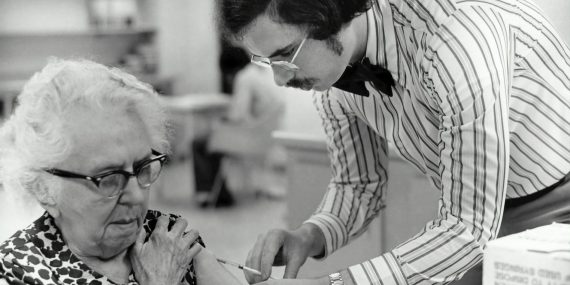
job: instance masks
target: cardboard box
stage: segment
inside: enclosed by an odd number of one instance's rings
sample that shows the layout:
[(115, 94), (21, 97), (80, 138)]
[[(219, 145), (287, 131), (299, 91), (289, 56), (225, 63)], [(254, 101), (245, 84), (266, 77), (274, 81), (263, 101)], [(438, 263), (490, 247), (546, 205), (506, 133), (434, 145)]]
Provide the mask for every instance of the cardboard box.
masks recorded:
[(562, 224), (554, 223), (550, 225), (540, 227), (500, 238), (489, 242), (484, 252), (483, 271), (483, 285), (570, 285), (570, 224)]

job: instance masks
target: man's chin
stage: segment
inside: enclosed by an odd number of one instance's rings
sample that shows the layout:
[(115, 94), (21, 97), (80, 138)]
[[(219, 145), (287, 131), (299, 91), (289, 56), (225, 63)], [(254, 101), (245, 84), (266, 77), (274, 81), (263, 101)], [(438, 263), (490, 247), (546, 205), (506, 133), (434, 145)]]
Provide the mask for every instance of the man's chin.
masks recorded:
[(308, 85), (306, 86), (302, 85), (304, 86), (294, 85), (286, 85), (286, 87), (291, 88), (298, 89), (306, 91), (308, 91), (314, 88), (311, 87), (313, 86), (308, 86)]
[(311, 88), (315, 91), (320, 92), (328, 90), (330, 87), (331, 86), (327, 87), (325, 87), (316, 85)]
[(292, 88), (300, 89), (306, 91), (311, 91), (311, 90), (319, 92), (325, 91), (329, 89), (331, 87), (325, 87), (317, 85), (309, 85), (305, 86), (296, 86)]

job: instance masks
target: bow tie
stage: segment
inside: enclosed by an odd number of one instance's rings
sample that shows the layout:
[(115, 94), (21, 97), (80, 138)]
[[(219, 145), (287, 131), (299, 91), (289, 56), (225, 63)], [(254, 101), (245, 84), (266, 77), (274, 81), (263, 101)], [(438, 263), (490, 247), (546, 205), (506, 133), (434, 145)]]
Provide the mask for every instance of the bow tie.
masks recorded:
[(365, 86), (364, 82), (369, 81), (375, 89), (388, 96), (392, 96), (392, 86), (394, 85), (394, 81), (389, 71), (382, 67), (371, 64), (368, 58), (366, 58), (361, 62), (347, 67), (342, 75), (337, 82), (333, 84), (333, 87), (355, 94), (363, 96), (369, 96), (369, 93)]

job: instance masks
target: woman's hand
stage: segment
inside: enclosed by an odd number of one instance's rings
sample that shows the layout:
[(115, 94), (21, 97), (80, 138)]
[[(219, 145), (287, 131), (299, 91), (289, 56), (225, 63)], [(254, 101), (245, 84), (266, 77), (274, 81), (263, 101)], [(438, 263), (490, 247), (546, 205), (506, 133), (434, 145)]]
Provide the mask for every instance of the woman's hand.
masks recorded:
[(137, 281), (141, 284), (179, 284), (187, 270), (193, 258), (199, 253), (202, 248), (198, 243), (193, 244), (200, 234), (194, 230), (184, 233), (188, 223), (185, 219), (181, 218), (176, 221), (169, 232), (168, 230), (169, 216), (160, 216), (157, 221), (156, 227), (145, 244), (145, 233), (144, 228), (140, 230), (137, 240), (130, 251), (130, 261)]

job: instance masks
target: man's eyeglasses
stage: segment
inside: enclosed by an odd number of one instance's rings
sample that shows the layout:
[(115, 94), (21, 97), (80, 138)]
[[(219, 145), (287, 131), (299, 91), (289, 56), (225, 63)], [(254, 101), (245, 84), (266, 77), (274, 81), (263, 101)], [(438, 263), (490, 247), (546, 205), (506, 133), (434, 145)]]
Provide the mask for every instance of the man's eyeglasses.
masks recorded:
[(156, 156), (136, 163), (133, 167), (133, 172), (119, 169), (110, 171), (93, 176), (85, 175), (57, 169), (46, 169), (45, 171), (51, 174), (59, 177), (85, 179), (95, 184), (98, 189), (100, 194), (111, 199), (118, 196), (123, 192), (131, 177), (136, 177), (138, 185), (143, 188), (147, 188), (156, 181), (168, 156), (152, 149), (152, 154)]
[(294, 72), (300, 69), (294, 62), (308, 37), (305, 37), (301, 42), (298, 47), (295, 53), (290, 61), (273, 61), (268, 58), (255, 55), (251, 55), (251, 62), (259, 65), (265, 67), (275, 67), (280, 68), (286, 71), (290, 71)]

